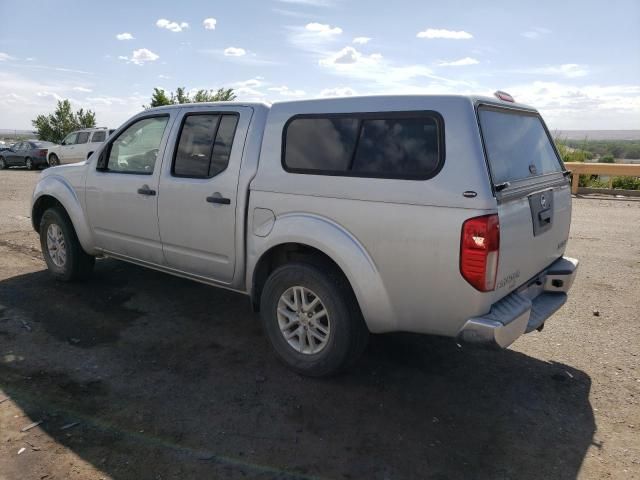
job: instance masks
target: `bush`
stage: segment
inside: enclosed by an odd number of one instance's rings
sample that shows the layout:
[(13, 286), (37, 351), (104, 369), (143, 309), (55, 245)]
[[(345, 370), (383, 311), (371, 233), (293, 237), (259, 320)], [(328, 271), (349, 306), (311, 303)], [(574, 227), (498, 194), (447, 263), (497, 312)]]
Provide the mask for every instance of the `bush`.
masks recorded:
[(614, 189), (640, 190), (640, 177), (618, 176), (613, 178), (612, 184)]
[(603, 156), (597, 161), (600, 163), (615, 163), (615, 161), (613, 155), (609, 154)]

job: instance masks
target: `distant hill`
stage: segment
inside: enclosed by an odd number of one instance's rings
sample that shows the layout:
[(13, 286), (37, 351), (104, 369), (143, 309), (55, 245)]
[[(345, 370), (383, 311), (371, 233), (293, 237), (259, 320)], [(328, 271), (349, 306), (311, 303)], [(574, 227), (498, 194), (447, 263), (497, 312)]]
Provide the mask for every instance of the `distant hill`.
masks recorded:
[(35, 131), (31, 130), (13, 129), (0, 129), (0, 137), (8, 137), (29, 136), (33, 136), (35, 135)]
[(585, 138), (589, 140), (640, 140), (640, 130), (552, 130), (551, 133), (554, 138), (559, 138), (569, 140), (584, 140)]

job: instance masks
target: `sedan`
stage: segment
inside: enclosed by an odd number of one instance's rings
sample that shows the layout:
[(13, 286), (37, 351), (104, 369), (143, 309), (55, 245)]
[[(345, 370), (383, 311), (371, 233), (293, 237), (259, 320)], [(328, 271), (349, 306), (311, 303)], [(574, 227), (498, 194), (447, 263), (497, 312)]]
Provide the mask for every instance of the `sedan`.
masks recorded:
[(48, 149), (54, 146), (54, 143), (35, 140), (27, 140), (29, 141), (18, 142), (7, 149), (0, 151), (0, 170), (13, 166), (22, 166), (26, 167), (30, 170), (40, 166), (47, 166), (47, 155)]

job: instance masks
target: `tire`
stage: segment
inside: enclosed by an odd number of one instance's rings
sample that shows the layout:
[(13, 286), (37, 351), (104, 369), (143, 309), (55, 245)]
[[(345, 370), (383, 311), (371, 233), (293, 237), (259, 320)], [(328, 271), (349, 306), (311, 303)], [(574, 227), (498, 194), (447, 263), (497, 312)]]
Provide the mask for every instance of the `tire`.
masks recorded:
[(34, 167), (33, 162), (31, 158), (26, 158), (25, 161), (25, 167), (29, 170), (33, 170)]
[[(315, 377), (322, 377), (334, 375), (354, 363), (361, 355), (365, 348), (369, 334), (352, 291), (345, 278), (333, 269), (304, 263), (290, 263), (276, 269), (268, 278), (262, 291), (261, 300), (261, 317), (264, 330), (278, 358), (295, 371), (303, 375)], [(298, 300), (292, 300), (305, 296), (308, 306), (317, 303), (310, 311), (303, 310), (299, 315), (290, 305), (299, 306), (305, 302)], [(323, 308), (327, 315), (322, 315), (316, 320), (307, 319), (305, 315), (312, 317), (317, 315)], [(315, 335), (319, 335), (325, 339), (323, 345)], [(285, 338), (285, 334), (294, 335), (289, 339)], [(292, 318), (297, 319), (286, 325)], [(286, 316), (281, 313), (284, 308)], [(315, 303), (315, 297), (320, 301)]]
[(3, 170), (7, 168), (7, 165), (5, 160), (4, 157), (0, 157), (0, 170)]
[[(49, 271), (56, 279), (69, 282), (88, 278), (93, 270), (95, 258), (85, 253), (80, 244), (72, 224), (66, 212), (61, 207), (52, 207), (44, 212), (39, 229), (42, 252)], [(52, 239), (51, 244), (48, 243), (48, 236)], [(64, 256), (60, 255), (62, 250)]]
[(49, 157), (48, 162), (49, 166), (55, 166), (60, 165), (60, 163), (59, 159), (56, 154), (51, 154)]

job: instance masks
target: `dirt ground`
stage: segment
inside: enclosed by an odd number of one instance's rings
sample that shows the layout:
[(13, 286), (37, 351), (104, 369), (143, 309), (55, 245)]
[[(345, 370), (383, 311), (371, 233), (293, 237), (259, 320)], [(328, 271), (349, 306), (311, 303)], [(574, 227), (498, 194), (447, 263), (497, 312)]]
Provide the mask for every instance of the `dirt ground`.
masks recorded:
[[(13, 169), (0, 173), (0, 479), (176, 479), (193, 478), (472, 479), (640, 479), (640, 200), (577, 197), (568, 252), (583, 262), (569, 301), (542, 331), (525, 336), (504, 352), (457, 346), (452, 340), (408, 335), (374, 336), (363, 358), (350, 373), (328, 380), (305, 379), (283, 368), (273, 356), (245, 297), (112, 260), (99, 261), (91, 281), (72, 285), (54, 282), (48, 275), (40, 255), (38, 238), (29, 225), (29, 198), (39, 173)], [(23, 432), (33, 421), (42, 423)]]

